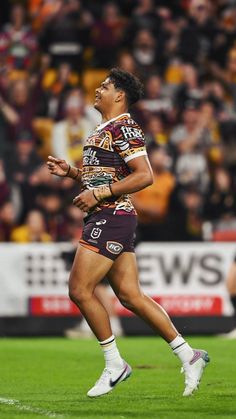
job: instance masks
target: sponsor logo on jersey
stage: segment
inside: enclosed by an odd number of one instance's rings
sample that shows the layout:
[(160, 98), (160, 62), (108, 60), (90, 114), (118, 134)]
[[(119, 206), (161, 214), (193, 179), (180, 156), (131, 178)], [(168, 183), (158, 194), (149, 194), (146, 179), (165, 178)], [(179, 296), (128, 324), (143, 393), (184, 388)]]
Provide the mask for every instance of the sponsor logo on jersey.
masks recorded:
[(123, 134), (125, 139), (138, 138), (143, 138), (142, 130), (137, 128), (123, 126), (122, 125), (121, 130)]
[(114, 254), (116, 255), (120, 254), (123, 248), (123, 245), (117, 242), (109, 241), (107, 241), (106, 244), (106, 248), (109, 252)]
[(89, 148), (85, 150), (83, 156), (83, 165), (99, 165), (99, 160), (96, 156), (96, 154), (97, 152), (91, 148)]
[(103, 225), (108, 221), (104, 219), (98, 221), (97, 220), (96, 225)]
[(90, 236), (94, 239), (95, 239), (99, 238), (102, 232), (102, 229), (101, 229), (97, 227), (98, 228), (93, 228), (93, 230), (91, 232)]
[(128, 142), (123, 139), (118, 139), (120, 140), (116, 140), (115, 143), (116, 146), (120, 148), (119, 149), (122, 151), (125, 151), (129, 149), (129, 142)]

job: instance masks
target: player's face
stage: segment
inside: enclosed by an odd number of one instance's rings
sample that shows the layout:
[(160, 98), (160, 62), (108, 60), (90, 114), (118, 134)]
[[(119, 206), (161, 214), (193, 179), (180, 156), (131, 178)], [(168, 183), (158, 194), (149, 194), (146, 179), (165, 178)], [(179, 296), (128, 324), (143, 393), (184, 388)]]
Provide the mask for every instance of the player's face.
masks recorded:
[(109, 78), (106, 79), (106, 80), (101, 83), (100, 87), (96, 89), (95, 94), (95, 98), (94, 107), (99, 111), (102, 113), (105, 112), (110, 109), (112, 105), (115, 101), (117, 97), (118, 93), (118, 92), (115, 88), (113, 83), (111, 82)]

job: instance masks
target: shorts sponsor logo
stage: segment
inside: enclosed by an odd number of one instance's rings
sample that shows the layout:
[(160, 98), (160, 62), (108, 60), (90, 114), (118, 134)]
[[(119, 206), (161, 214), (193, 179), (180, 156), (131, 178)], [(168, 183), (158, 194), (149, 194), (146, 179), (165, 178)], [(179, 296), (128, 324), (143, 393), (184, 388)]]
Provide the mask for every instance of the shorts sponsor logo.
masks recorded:
[(107, 241), (106, 246), (106, 248), (109, 252), (117, 255), (118, 253), (119, 255), (123, 248), (123, 245), (117, 242), (109, 241)]
[(97, 220), (96, 225), (102, 225), (106, 223), (108, 221), (104, 219), (103, 219), (98, 221)]
[(100, 237), (102, 230), (99, 228), (93, 228), (93, 229), (90, 235), (93, 239), (96, 239)]

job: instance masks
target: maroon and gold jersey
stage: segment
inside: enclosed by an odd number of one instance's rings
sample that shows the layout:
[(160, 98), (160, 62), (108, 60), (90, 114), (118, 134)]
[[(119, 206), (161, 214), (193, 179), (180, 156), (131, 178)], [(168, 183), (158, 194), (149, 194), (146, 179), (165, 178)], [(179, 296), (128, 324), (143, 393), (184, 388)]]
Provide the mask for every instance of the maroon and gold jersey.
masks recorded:
[[(92, 134), (88, 138), (85, 143), (83, 154), (82, 185), (82, 190), (95, 188), (107, 184), (112, 184), (125, 178), (131, 173), (127, 163), (132, 159), (142, 155), (146, 155), (145, 140), (143, 132), (137, 123), (132, 119), (127, 112), (98, 126)], [(131, 201), (129, 195), (125, 194), (119, 197), (112, 197), (100, 202), (94, 210), (97, 211), (106, 208), (112, 208), (114, 214), (134, 214), (135, 211)]]

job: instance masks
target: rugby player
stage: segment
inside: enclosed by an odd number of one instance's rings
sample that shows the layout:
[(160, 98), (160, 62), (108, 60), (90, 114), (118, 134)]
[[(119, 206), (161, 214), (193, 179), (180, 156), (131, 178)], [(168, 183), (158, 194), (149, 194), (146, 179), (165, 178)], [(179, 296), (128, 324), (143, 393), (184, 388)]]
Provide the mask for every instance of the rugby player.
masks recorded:
[(47, 164), (51, 174), (70, 177), (76, 180), (81, 179), (82, 191), (74, 200), (74, 204), (86, 213), (82, 237), (74, 261), (69, 281), (69, 297), (78, 306), (99, 342), (104, 353), (105, 367), (99, 379), (86, 395), (90, 397), (100, 396), (109, 392), (119, 383), (125, 380), (131, 375), (132, 369), (120, 354), (110, 324), (107, 312), (94, 293), (95, 287), (103, 278), (107, 277), (115, 293), (122, 304), (149, 324), (169, 345), (182, 364), (185, 375), (185, 385), (184, 396), (189, 396), (197, 389), (205, 366), (209, 361), (208, 352), (201, 350), (192, 349), (176, 329), (164, 309), (141, 291), (139, 284), (137, 266), (134, 251), (134, 235), (136, 224), (136, 212), (128, 195), (153, 184), (152, 171), (147, 157), (144, 134), (128, 112), (130, 106), (139, 100), (142, 94), (142, 86), (139, 80), (129, 73), (116, 68), (111, 70), (108, 76), (96, 90), (94, 107), (102, 114), (102, 122), (88, 138), (84, 147), (82, 170), (71, 166), (64, 160), (49, 156)]

